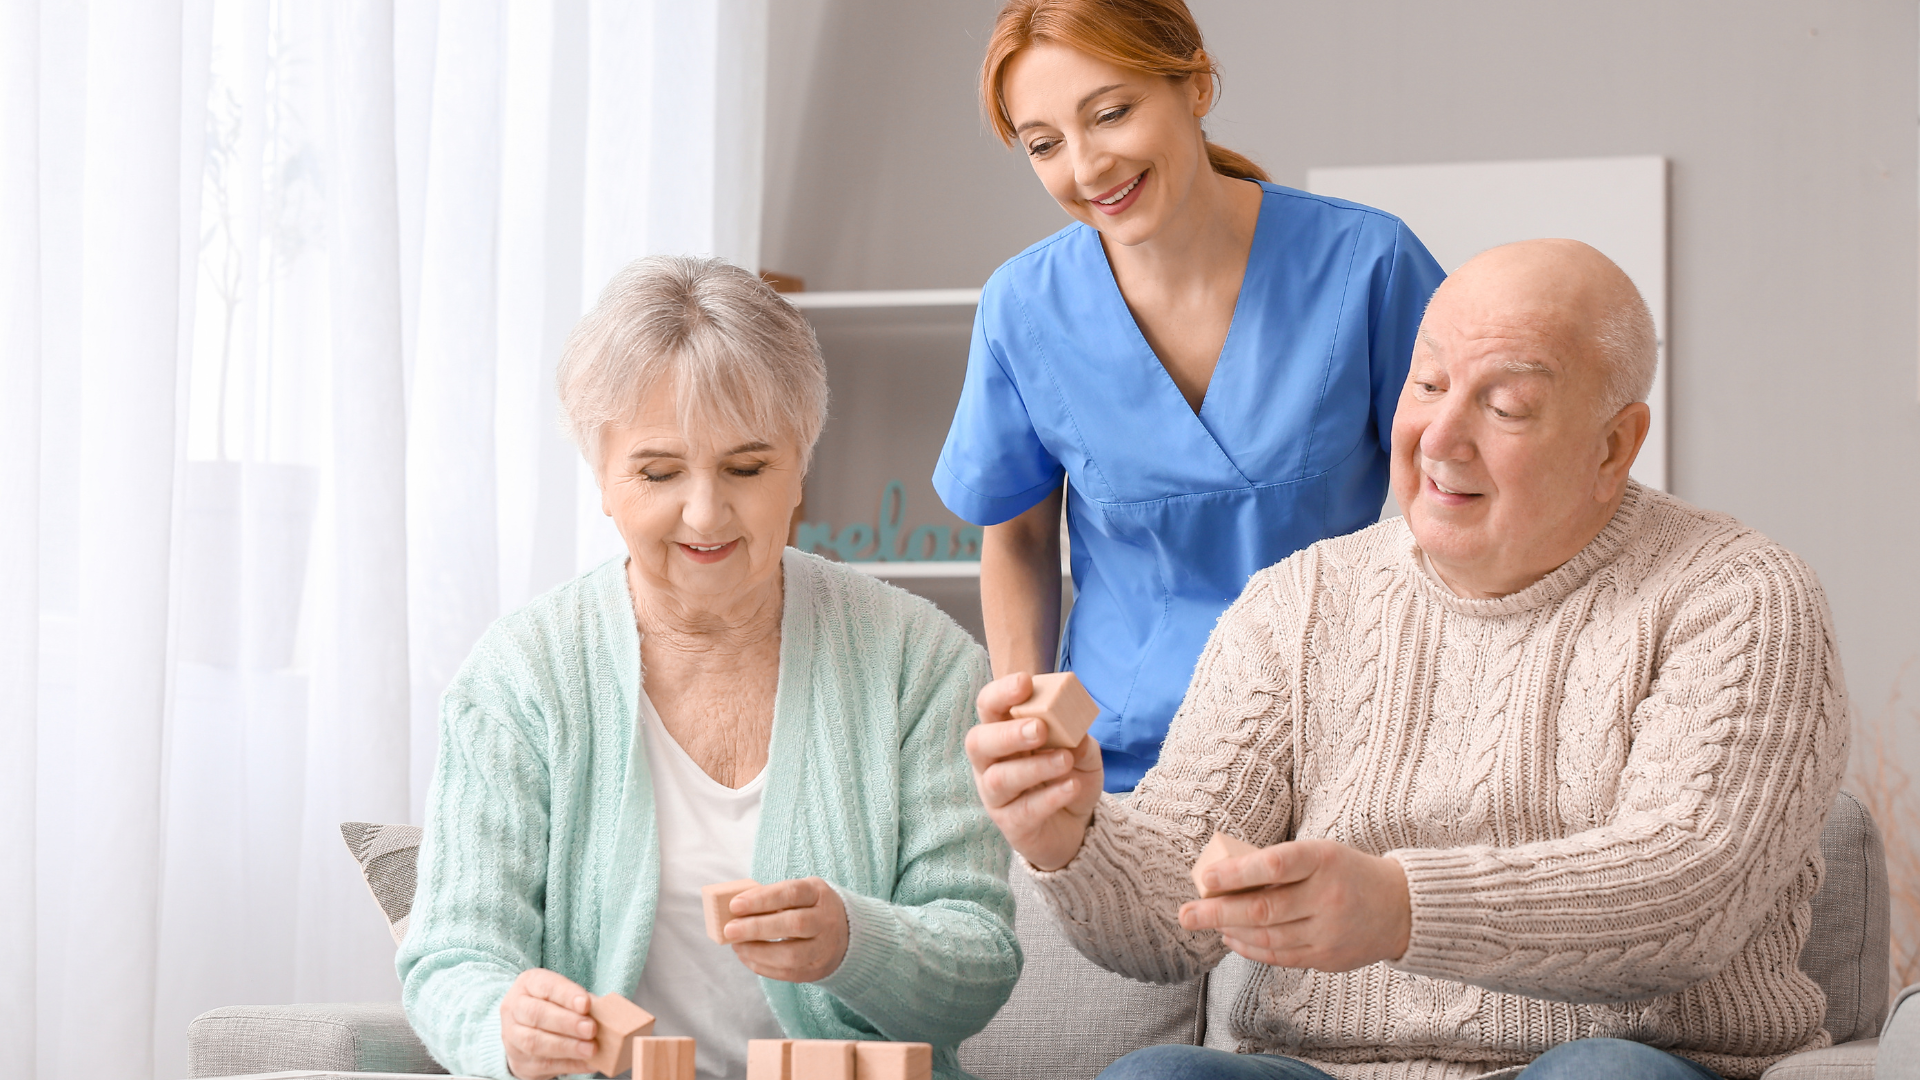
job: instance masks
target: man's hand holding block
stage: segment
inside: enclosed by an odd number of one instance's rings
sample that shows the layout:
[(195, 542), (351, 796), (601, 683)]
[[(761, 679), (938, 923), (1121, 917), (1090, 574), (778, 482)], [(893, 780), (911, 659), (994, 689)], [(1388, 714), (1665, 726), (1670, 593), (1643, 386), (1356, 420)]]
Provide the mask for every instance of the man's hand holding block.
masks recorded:
[(792, 1080), (855, 1080), (855, 1042), (847, 1040), (795, 1040), (792, 1044), (790, 1054)]
[(715, 944), (726, 944), (724, 933), (725, 924), (733, 918), (730, 908), (731, 901), (743, 892), (758, 886), (758, 882), (751, 879), (738, 879), (733, 881), (703, 886), (701, 891), (706, 933)]
[(655, 1022), (654, 1016), (616, 993), (593, 997), (588, 1011), (595, 1022), (595, 1051), (590, 1063), (601, 1074), (612, 1077), (628, 1071), (632, 1067), (631, 1050), (634, 1037), (651, 1035)]
[(695, 1080), (695, 1064), (696, 1044), (694, 1038), (680, 1037), (639, 1037), (632, 1041), (632, 1080)]
[(931, 1080), (931, 1045), (926, 1043), (913, 1043), (870, 1041), (860, 1041), (855, 1044), (855, 1052), (857, 1080)]
[(1040, 719), (1047, 725), (1048, 737), (1044, 745), (1049, 748), (1072, 749), (1078, 745), (1098, 715), (1100, 709), (1072, 672), (1032, 676), (1033, 690), (1028, 700), (1010, 709), (1010, 717), (1015, 720)]
[(1215, 863), (1230, 858), (1234, 858), (1257, 852), (1259, 848), (1224, 833), (1216, 832), (1200, 852), (1192, 871), (1192, 878), (1200, 897), (1204, 899), (1242, 890), (1210, 890), (1203, 882), (1203, 872)]
[(793, 1080), (791, 1065), (791, 1050), (794, 1040), (782, 1039), (756, 1039), (748, 1041), (747, 1067), (747, 1080)]

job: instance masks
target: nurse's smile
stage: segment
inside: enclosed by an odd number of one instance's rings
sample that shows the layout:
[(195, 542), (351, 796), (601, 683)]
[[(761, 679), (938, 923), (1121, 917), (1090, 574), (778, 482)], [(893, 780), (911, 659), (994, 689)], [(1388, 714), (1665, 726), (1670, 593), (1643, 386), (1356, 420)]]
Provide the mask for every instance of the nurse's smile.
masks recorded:
[(1136, 203), (1139, 198), (1151, 170), (1146, 170), (1100, 196), (1090, 200), (1096, 210), (1110, 216), (1119, 214)]

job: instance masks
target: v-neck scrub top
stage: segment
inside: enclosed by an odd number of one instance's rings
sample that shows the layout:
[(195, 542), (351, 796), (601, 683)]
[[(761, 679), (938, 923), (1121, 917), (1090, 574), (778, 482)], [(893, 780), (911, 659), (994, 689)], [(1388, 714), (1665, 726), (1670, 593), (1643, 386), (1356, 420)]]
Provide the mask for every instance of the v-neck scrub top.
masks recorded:
[(1122, 297), (1096, 230), (1078, 222), (1007, 261), (986, 283), (977, 309), (965, 383), (932, 483), (950, 510), (978, 526), (1005, 523), (1066, 483), (1074, 599), (1059, 666), (1075, 672), (1102, 709), (1091, 731), (1102, 747), (1107, 790), (1130, 791), (1153, 763), (1210, 630), (1251, 574), (1320, 539), (1348, 533), (1377, 520), (1386, 491), (1392, 418), (1424, 306), (1445, 274), (1420, 242), (1396, 217), (1360, 205), (1262, 182), (1263, 199), (1230, 329), (1197, 415), (1146, 341)]

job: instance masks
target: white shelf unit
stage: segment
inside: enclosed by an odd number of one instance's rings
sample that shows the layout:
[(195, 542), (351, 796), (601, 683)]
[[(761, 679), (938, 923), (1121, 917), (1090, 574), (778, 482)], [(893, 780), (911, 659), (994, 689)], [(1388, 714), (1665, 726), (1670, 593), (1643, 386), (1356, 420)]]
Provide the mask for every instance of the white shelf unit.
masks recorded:
[(982, 290), (976, 289), (945, 289), (801, 292), (783, 294), (786, 299), (802, 310), (919, 307), (976, 306)]

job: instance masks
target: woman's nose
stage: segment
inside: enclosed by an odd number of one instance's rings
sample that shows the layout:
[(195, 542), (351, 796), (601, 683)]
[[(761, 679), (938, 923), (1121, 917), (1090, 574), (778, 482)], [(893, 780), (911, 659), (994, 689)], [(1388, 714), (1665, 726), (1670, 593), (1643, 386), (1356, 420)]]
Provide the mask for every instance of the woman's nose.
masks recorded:
[(696, 477), (683, 508), (683, 520), (689, 527), (702, 534), (711, 533), (726, 523), (730, 510), (720, 486), (710, 477)]
[(1097, 187), (1106, 179), (1113, 160), (1113, 155), (1102, 150), (1096, 142), (1082, 138), (1073, 145), (1075, 182), (1085, 192), (1099, 193)]

